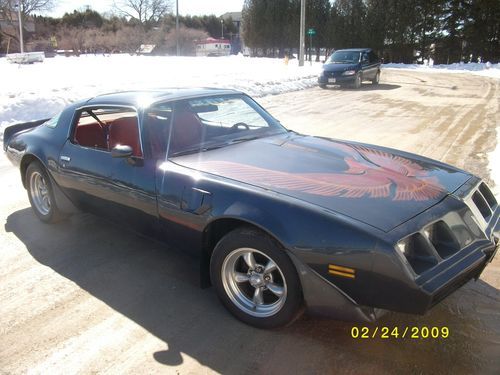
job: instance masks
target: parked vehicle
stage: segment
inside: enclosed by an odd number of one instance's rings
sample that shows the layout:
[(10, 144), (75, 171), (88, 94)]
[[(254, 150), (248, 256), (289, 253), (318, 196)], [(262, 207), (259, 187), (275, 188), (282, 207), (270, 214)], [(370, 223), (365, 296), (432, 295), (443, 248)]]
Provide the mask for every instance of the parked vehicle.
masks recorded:
[(381, 62), (375, 52), (367, 48), (360, 49), (345, 49), (335, 51), (323, 65), (322, 72), (318, 78), (318, 83), (321, 88), (325, 88), (329, 85), (351, 85), (356, 89), (360, 88), (363, 81), (370, 81), (374, 84), (378, 84), (380, 80), (380, 72)]
[(244, 322), (262, 328), (278, 327), (294, 321), (306, 307), (308, 312), (349, 320), (374, 321), (387, 310), (422, 314), (465, 283), (479, 276), (498, 249), (500, 207), (485, 182), (460, 169), (416, 155), (377, 146), (298, 134), (288, 130), (247, 95), (231, 90), (207, 89), (173, 89), (165, 91), (126, 92), (99, 96), (70, 105), (53, 119), (8, 127), (4, 134), (4, 149), (8, 157), (20, 170), (20, 175), (35, 214), (44, 222), (54, 223), (78, 209), (102, 215), (198, 256), (202, 285), (213, 285), (226, 308)]

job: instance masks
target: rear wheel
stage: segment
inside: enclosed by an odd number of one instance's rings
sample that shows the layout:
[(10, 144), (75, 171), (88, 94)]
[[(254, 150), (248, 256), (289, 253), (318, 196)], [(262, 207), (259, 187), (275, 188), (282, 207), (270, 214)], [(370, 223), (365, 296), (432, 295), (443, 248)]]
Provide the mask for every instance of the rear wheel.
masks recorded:
[(54, 196), (52, 184), (49, 176), (41, 164), (37, 162), (32, 162), (28, 167), (26, 173), (26, 181), (29, 200), (32, 208), (39, 219), (44, 222), (49, 223), (53, 223), (61, 220), (64, 216), (57, 206)]
[(290, 259), (274, 240), (262, 233), (252, 228), (240, 228), (229, 233), (221, 239), (214, 250), (211, 261), (211, 278), (220, 299), (227, 309), (240, 320), (246, 323), (259, 328), (273, 328), (289, 324), (299, 317), (302, 310), (302, 294), (299, 279), (294, 266)]

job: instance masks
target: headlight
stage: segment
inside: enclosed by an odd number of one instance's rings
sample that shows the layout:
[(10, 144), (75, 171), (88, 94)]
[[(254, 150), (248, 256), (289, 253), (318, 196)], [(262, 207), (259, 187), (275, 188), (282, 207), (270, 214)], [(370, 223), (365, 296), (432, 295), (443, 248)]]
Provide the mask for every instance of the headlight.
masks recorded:
[(396, 247), (404, 256), (408, 256), (409, 248), (409, 238), (405, 238), (407, 239), (402, 240), (397, 243)]
[(348, 70), (344, 72), (343, 71), (342, 75), (347, 76), (355, 75), (356, 73), (356, 71), (354, 70)]

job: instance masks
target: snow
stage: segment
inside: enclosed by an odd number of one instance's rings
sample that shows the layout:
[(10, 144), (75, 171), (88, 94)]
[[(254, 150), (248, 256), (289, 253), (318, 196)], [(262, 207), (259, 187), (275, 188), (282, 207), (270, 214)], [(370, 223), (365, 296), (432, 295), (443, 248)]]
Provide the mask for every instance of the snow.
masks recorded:
[(38, 64), (26, 65), (9, 64), (5, 58), (0, 58), (0, 136), (6, 126), (20, 122), (50, 117), (56, 114), (71, 102), (100, 94), (124, 90), (173, 87), (216, 87), (237, 89), (256, 97), (305, 89), (316, 85), (321, 63), (306, 64), (300, 69), (296, 59), (292, 60), (286, 65), (283, 59), (259, 58), (250, 58), (241, 56), (213, 57), (163, 57), (116, 55), (106, 56), (83, 55), (79, 57), (64, 57), (58, 56)]
[(411, 64), (393, 63), (383, 64), (383, 68), (389, 68), (411, 70), (417, 70), (434, 73), (440, 73), (444, 72), (451, 73), (463, 73), (472, 74), (496, 78), (500, 78), (500, 63), (494, 64), (487, 62), (485, 63), (455, 63), (447, 65), (435, 65), (429, 66), (421, 64)]

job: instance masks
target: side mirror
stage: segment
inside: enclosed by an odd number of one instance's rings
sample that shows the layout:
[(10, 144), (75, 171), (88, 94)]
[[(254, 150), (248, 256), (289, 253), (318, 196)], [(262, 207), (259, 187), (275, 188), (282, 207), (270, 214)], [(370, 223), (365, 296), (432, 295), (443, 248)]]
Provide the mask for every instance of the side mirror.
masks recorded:
[(131, 146), (126, 145), (116, 145), (111, 151), (111, 156), (114, 158), (124, 158), (132, 156), (133, 151)]

